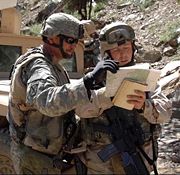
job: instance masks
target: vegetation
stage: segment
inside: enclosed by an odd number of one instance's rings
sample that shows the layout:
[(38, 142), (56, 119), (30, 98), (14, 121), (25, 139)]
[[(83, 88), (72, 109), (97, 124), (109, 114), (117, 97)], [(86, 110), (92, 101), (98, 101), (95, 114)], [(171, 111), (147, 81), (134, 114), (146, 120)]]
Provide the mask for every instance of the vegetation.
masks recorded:
[(36, 35), (36, 36), (40, 34), (40, 29), (41, 31), (42, 25), (40, 24), (33, 24), (35, 25), (31, 26), (30, 33), (31, 31), (32, 35)]
[[(101, 10), (104, 9), (107, 2), (107, 0), (97, 0), (93, 2), (93, 0), (62, 0), (64, 1), (60, 3), (62, 4), (58, 4), (63, 10), (65, 12), (71, 14), (76, 17), (82, 19), (80, 20), (84, 20), (91, 19), (92, 13), (95, 17), (94, 13), (95, 14)], [(34, 24), (30, 26), (30, 30), (29, 30), (23, 33), (25, 34), (32, 35), (36, 36), (39, 35), (41, 27), (41, 24)]]
[(107, 0), (93, 0), (95, 1), (91, 0), (74, 0), (68, 1), (70, 0), (64, 0), (64, 5), (65, 3), (64, 10), (67, 12), (74, 15), (75, 13), (75, 16), (79, 15), (82, 21), (83, 20), (91, 19), (92, 14), (93, 14), (100, 11), (100, 10), (104, 9), (106, 4)]
[(179, 55), (175, 55), (171, 57), (173, 58), (170, 60), (175, 61), (180, 61), (180, 59)]
[(96, 13), (100, 11), (101, 10), (105, 9), (106, 3), (108, 2), (104, 1), (100, 1), (102, 2), (98, 2), (94, 7), (93, 12)]
[(120, 4), (127, 3), (133, 3), (140, 7), (141, 10), (143, 10), (148, 7), (154, 4), (155, 0), (118, 0), (119, 5)]
[(42, 24), (33, 24), (33, 26), (32, 24), (28, 30), (23, 32), (23, 34), (27, 35), (36, 36), (40, 35), (41, 27), (42, 29)]
[(141, 1), (137, 0), (134, 0), (136, 4), (138, 4), (142, 10), (143, 10), (148, 7), (154, 4), (155, 1), (153, 0), (139, 0)]
[(180, 61), (180, 45), (177, 49), (177, 54), (172, 56), (171, 60), (174, 61)]
[(168, 40), (172, 39), (176, 37), (176, 31), (179, 27), (180, 25), (180, 21), (174, 20), (176, 21), (170, 21), (164, 26), (164, 30), (163, 34), (160, 35), (160, 41), (165, 42), (170, 41)]

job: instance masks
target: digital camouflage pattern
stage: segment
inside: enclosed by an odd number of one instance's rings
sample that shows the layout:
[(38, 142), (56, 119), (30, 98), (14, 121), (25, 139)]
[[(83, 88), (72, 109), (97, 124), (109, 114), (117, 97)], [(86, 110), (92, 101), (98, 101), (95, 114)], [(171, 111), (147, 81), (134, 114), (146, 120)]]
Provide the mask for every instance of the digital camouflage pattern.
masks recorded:
[(77, 38), (79, 39), (83, 37), (84, 29), (83, 31), (83, 26), (79, 20), (71, 15), (63, 13), (54, 13), (56, 14), (52, 14), (50, 17), (49, 16), (45, 22), (44, 21), (43, 27), (41, 31), (41, 35), (48, 37), (56, 36), (60, 34), (63, 35), (68, 36), (73, 38)]
[[(64, 113), (65, 114), (74, 109), (79, 105), (89, 102), (88, 96), (82, 80), (78, 81), (77, 84), (70, 84), (67, 74), (62, 66), (58, 65), (53, 65), (52, 62), (47, 59), (38, 58), (28, 64), (28, 66), (22, 72), (24, 81), (28, 82), (22, 82), (27, 84), (27, 90), (25, 95), (26, 101), (20, 103), (30, 107), (28, 111), (28, 123), (26, 123), (26, 129), (28, 133), (24, 141), (26, 145), (31, 146), (35, 149), (52, 154), (56, 154), (60, 150), (60, 146), (62, 143), (62, 138), (63, 133), (59, 132), (63, 130), (62, 123)], [(10, 95), (12, 100), (10, 101), (14, 104), (10, 108), (14, 121), (17, 121), (16, 117), (16, 113), (19, 108), (17, 105), (18, 94), (20, 98), (22, 92), (18, 93), (18, 89), (22, 83), (18, 83), (18, 68), (14, 71), (14, 75), (12, 78), (12, 82), (17, 82), (12, 84), (11, 89)], [(22, 108), (21, 112), (22, 116), (21, 120), (21, 124), (25, 122), (25, 119), (23, 115)], [(25, 88), (23, 85), (21, 89)], [(24, 65), (22, 63), (20, 67)], [(19, 106), (20, 101), (18, 101)], [(34, 140), (36, 140), (34, 144)], [(20, 125), (19, 123), (16, 124)]]
[[(25, 145), (34, 150), (40, 151), (38, 155), (44, 155), (43, 153), (51, 155), (57, 155), (61, 150), (63, 145), (66, 141), (64, 131), (64, 123), (67, 118), (65, 114), (70, 111), (76, 109), (74, 108), (90, 102), (82, 79), (73, 84), (70, 85), (68, 75), (62, 66), (58, 64), (56, 65), (52, 64), (50, 56), (43, 55), (42, 48), (37, 48), (29, 51), (32, 54), (27, 54), (19, 58), (15, 64), (15, 69), (13, 74), (10, 95), (9, 114), (9, 119), (13, 121), (14, 125), (18, 128), (24, 129), (21, 131), (26, 133), (21, 141), (18, 137), (18, 132), (10, 122), (11, 134), (13, 140), (22, 142)], [(32, 161), (36, 158), (30, 156), (26, 158), (26, 154), (17, 151), (18, 148), (12, 148), (12, 154), (17, 156), (12, 156), (16, 171), (21, 173), (30, 160), (31, 164), (27, 168), (37, 174), (40, 174), (34, 166), (34, 162), (38, 168), (42, 169), (42, 165), (46, 168), (47, 163), (43, 165), (42, 161)], [(36, 52), (42, 55), (37, 57)], [(27, 56), (31, 55), (31, 59)], [(25, 61), (29, 58), (29, 62)], [(33, 54), (36, 58), (33, 59)], [(53, 172), (56, 173), (57, 169)], [(22, 99), (24, 94), (24, 100)], [(49, 162), (48, 158), (46, 162)]]
[(144, 116), (147, 120), (149, 122), (153, 124), (160, 123), (168, 122), (169, 121), (172, 114), (172, 101), (171, 101), (162, 93), (161, 92), (161, 88), (162, 87), (158, 86), (153, 94), (151, 91), (149, 95), (150, 96), (152, 100), (146, 100), (145, 103)]
[[(18, 144), (14, 142), (12, 142), (11, 145), (11, 153), (12, 159), (14, 162), (14, 167), (17, 174), (63, 174), (61, 175), (70, 174), (76, 174), (76, 171), (74, 166), (68, 169), (62, 170), (54, 165), (54, 160), (53, 158), (49, 156), (36, 151), (22, 144)], [(21, 155), (21, 157), (18, 156)]]
[(57, 168), (53, 167), (53, 159), (44, 154), (42, 154), (39, 152), (33, 150), (28, 147), (21, 144), (18, 144), (14, 142), (12, 142), (11, 145), (11, 156), (15, 166), (14, 167), (17, 174), (49, 174), (60, 174), (61, 172), (61, 170)]
[[(96, 112), (98, 107), (98, 112), (111, 107), (112, 103), (110, 99), (105, 97), (103, 93), (101, 92), (92, 91), (92, 98), (89, 100), (87, 92), (82, 79), (73, 82), (73, 84), (69, 83), (69, 78), (64, 68), (59, 64), (53, 64), (50, 57), (48, 55), (44, 55), (41, 47), (30, 50), (30, 51), (17, 60), (12, 78), (10, 96), (9, 113), (10, 111), (9, 120), (12, 116), (13, 123), (25, 133), (23, 140), (20, 140), (25, 146), (13, 143), (18, 141), (17, 136), (17, 132), (10, 123), (11, 135), (14, 141), (12, 143), (11, 152), (16, 171), (22, 173), (26, 170), (34, 172), (35, 174), (39, 174), (41, 170), (48, 169), (47, 172), (54, 172), (51, 174), (57, 174), (57, 169), (52, 168), (52, 157), (58, 155), (62, 150), (62, 146), (66, 141), (64, 130), (64, 124), (67, 118), (67, 112), (77, 109), (82, 109), (83, 105), (97, 108), (93, 109)], [(86, 111), (93, 110), (86, 108)], [(97, 112), (93, 115), (97, 116)], [(34, 159), (38, 159), (35, 162)], [(33, 154), (37, 152), (37, 154)], [(50, 155), (50, 157), (46, 155)]]

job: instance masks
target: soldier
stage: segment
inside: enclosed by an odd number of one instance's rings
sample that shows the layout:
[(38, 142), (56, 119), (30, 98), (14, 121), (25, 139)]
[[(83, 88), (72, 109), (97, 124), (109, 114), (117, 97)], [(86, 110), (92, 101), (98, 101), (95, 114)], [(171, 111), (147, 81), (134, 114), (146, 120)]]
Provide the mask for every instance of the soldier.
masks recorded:
[(96, 30), (94, 22), (90, 20), (84, 20), (82, 21), (81, 21), (85, 27), (85, 30), (87, 34), (87, 38), (84, 41), (85, 48), (84, 51), (84, 68), (88, 70), (86, 71), (90, 71), (88, 69), (91, 67), (95, 67), (95, 65), (99, 62), (100, 50), (99, 36)]
[[(88, 118), (81, 120), (83, 139), (86, 145), (86, 152), (79, 154), (80, 162), (84, 170), (89, 174), (150, 174), (150, 173), (154, 167), (155, 174), (157, 174), (156, 166), (155, 166), (157, 158), (157, 137), (159, 136), (160, 128), (160, 123), (166, 122), (170, 119), (171, 113), (171, 102), (161, 93), (160, 88), (157, 88), (155, 92), (145, 92), (137, 90), (135, 91), (137, 95), (128, 94), (128, 102), (135, 105), (133, 111), (114, 106), (104, 111), (99, 110), (99, 116), (94, 116), (94, 109), (91, 115), (91, 108), (84, 110), (85, 106), (78, 110), (76, 110), (79, 116), (85, 116)], [(105, 26), (100, 33), (100, 40), (101, 52), (104, 60), (113, 60), (118, 61), (120, 67), (134, 65), (135, 63), (134, 55), (136, 50), (135, 41), (135, 34), (133, 28), (126, 24), (120, 22), (116, 22)]]
[(90, 20), (82, 20), (81, 23), (83, 24), (85, 33), (82, 41), (81, 39), (77, 46), (75, 50), (76, 55), (77, 57), (77, 55), (82, 57), (84, 62), (84, 69), (85, 69), (84, 73), (90, 72), (88, 71), (93, 70), (89, 68), (96, 66), (95, 65), (99, 62), (100, 49), (99, 48), (100, 45), (94, 22)]
[[(77, 128), (77, 123), (74, 111), (77, 107), (87, 103), (92, 104), (97, 101), (99, 97), (92, 95), (93, 91), (97, 83), (103, 81), (104, 79), (100, 77), (108, 70), (114, 73), (117, 71), (118, 67), (114, 61), (103, 61), (97, 65), (96, 69), (79, 80), (75, 84), (71, 84), (67, 72), (59, 63), (59, 60), (71, 58), (77, 43), (83, 36), (83, 27), (79, 20), (72, 16), (64, 13), (55, 13), (48, 17), (43, 26), (41, 32), (43, 43), (41, 46), (31, 49), (17, 59), (15, 63), (11, 80), (11, 87), (9, 97), (9, 101), (8, 120), (10, 124), (10, 132), (12, 140), (11, 147), (11, 155), (15, 170), (17, 174), (52, 174), (75, 173), (72, 167), (71, 161), (71, 157), (67, 156), (66, 151), (70, 151), (73, 146), (73, 142), (72, 141)], [(110, 100), (104, 97), (103, 100), (107, 101), (111, 105)]]

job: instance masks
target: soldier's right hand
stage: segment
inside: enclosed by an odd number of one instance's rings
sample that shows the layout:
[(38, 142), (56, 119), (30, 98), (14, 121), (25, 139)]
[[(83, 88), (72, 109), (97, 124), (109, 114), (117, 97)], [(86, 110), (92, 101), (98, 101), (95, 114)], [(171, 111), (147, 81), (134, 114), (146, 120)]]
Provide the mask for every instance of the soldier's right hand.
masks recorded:
[(119, 68), (117, 63), (113, 60), (105, 60), (98, 62), (98, 63), (92, 72), (91, 72), (86, 75), (85, 74), (84, 81), (85, 86), (88, 90), (92, 90), (95, 89), (96, 85), (104, 81), (105, 81), (106, 77), (106, 72), (109, 71), (113, 73), (116, 73)]

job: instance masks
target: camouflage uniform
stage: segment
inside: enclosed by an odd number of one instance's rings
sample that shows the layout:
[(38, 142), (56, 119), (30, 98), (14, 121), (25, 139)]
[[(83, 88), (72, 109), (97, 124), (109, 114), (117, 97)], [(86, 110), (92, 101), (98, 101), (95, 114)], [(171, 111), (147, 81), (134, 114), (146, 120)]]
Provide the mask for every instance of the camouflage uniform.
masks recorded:
[[(107, 118), (106, 112), (98, 111), (98, 108), (97, 111), (100, 114), (95, 118), (82, 119), (81, 124), (82, 122), (82, 132), (83, 138), (86, 143), (86, 152), (79, 154), (81, 161), (86, 165), (88, 174), (125, 174), (121, 158), (118, 154), (113, 155), (108, 161), (104, 162), (99, 158), (98, 153), (107, 145), (112, 143), (112, 139), (111, 134), (104, 133), (99, 130), (94, 129), (94, 126), (100, 125), (106, 126), (110, 126), (109, 120)], [(154, 125), (157, 127), (153, 131), (153, 136), (151, 130), (151, 124), (157, 124), (169, 121), (171, 114), (171, 101), (168, 100), (167, 97), (162, 94), (160, 88), (157, 88), (155, 92), (149, 92), (145, 101), (144, 109), (139, 111), (139, 110), (134, 109), (131, 111), (121, 108), (117, 109), (118, 114), (124, 116), (131, 116), (136, 117), (141, 124), (142, 129), (145, 137), (143, 148), (146, 153), (151, 159), (153, 158), (152, 143), (152, 135), (154, 139), (153, 143), (155, 144), (156, 152), (157, 156), (157, 139), (160, 133), (160, 125)], [(104, 34), (103, 37), (108, 29), (113, 33), (113, 27), (116, 26), (121, 28), (120, 32), (118, 31), (121, 36), (120, 39), (128, 37), (124, 39), (129, 39), (134, 40), (135, 36), (133, 29), (129, 26), (125, 24), (120, 23), (114, 24), (113, 23), (104, 27), (101, 31)], [(105, 41), (101, 41), (101, 48), (102, 56), (108, 50), (114, 48), (118, 46), (116, 42), (110, 44)], [(79, 116), (91, 116), (90, 112), (86, 115), (86, 111), (91, 111), (90, 107), (89, 105), (89, 110), (80, 109), (79, 112), (76, 110)], [(147, 168), (151, 173), (152, 168), (142, 155)], [(132, 60), (132, 62), (126, 66), (134, 64), (134, 54)], [(117, 39), (118, 37), (116, 34), (114, 39)], [(101, 32), (100, 35), (101, 38)]]
[[(87, 166), (88, 170), (88, 174), (125, 174), (123, 168), (120, 156), (115, 155), (108, 161), (104, 162), (98, 157), (97, 153), (103, 149), (107, 145), (112, 143), (110, 135), (92, 129), (91, 127), (94, 123), (99, 124), (103, 124), (106, 126), (110, 124), (106, 117), (105, 113), (98, 115), (98, 118), (81, 119), (83, 133), (83, 137), (87, 145), (87, 151), (79, 155), (83, 163)], [(144, 149), (145, 151), (151, 159), (153, 158), (152, 145), (150, 126), (150, 123), (156, 124), (166, 122), (170, 119), (171, 113), (171, 103), (165, 96), (158, 92), (153, 94), (150, 99), (146, 99), (145, 104), (144, 112), (139, 114), (135, 111), (131, 111), (124, 109), (118, 109), (126, 115), (134, 115), (136, 112), (136, 116), (139, 122), (140, 121), (146, 138), (145, 139)], [(155, 140), (157, 143), (157, 138), (161, 132), (158, 127), (153, 134)], [(147, 167), (149, 171), (153, 171), (153, 167), (149, 165), (147, 161), (144, 160)], [(79, 116), (83, 115), (83, 116), (87, 115), (85, 111), (84, 114), (82, 108)], [(89, 112), (88, 116), (91, 116)]]
[[(97, 103), (98, 99), (98, 96), (94, 97), (94, 100), (89, 101), (87, 90), (82, 79), (78, 80), (72, 84), (71, 84), (66, 70), (59, 64), (53, 63), (51, 55), (45, 52), (40, 45), (40, 48), (35, 48), (30, 50), (25, 54), (18, 58), (15, 64), (11, 81), (11, 85), (8, 118), (10, 125), (10, 131), (12, 139), (11, 148), (12, 161), (17, 174), (58, 174), (75, 173), (74, 168), (69, 168), (68, 171), (63, 171), (64, 166), (63, 159), (65, 149), (70, 149), (72, 145), (68, 148), (68, 140), (75, 131), (72, 126), (76, 125), (76, 120), (74, 112), (75, 109), (80, 107), (84, 104), (89, 104)], [(54, 14), (47, 19), (43, 31), (43, 35), (48, 37), (48, 35), (58, 35), (61, 29), (61, 33), (70, 35), (75, 37), (78, 33), (79, 21), (70, 15), (61, 13), (59, 14)], [(65, 27), (70, 20), (74, 27), (77, 27), (77, 30), (73, 30), (74, 34), (68, 30), (66, 31), (60, 28), (55, 28), (54, 34), (50, 26), (59, 22), (55, 19), (60, 19), (60, 27), (65, 20)], [(109, 105), (112, 105), (110, 100), (107, 98)], [(70, 24), (69, 29), (73, 28)]]
[[(19, 165), (15, 163), (18, 167), (26, 168), (27, 170), (26, 163), (29, 167), (29, 171), (32, 171), (36, 173), (41, 173), (42, 169), (46, 164), (43, 165), (43, 162), (38, 164), (27, 162), (36, 159), (36, 154), (33, 154), (34, 157), (29, 157), (27, 160), (22, 158), (23, 160), (22, 162), (17, 160), (19, 158), (19, 154), (26, 158), (28, 154), (31, 155), (31, 152), (37, 152), (35, 151), (30, 151), (29, 154), (27, 152), (32, 149), (28, 149), (27, 150), (26, 146), (30, 147), (34, 150), (40, 151), (46, 153), (44, 154), (57, 155), (60, 151), (65, 141), (63, 124), (66, 120), (65, 115), (68, 111), (75, 109), (79, 105), (81, 105), (89, 101), (86, 90), (81, 79), (76, 85), (70, 84), (67, 74), (63, 68), (59, 65), (53, 65), (51, 61), (50, 57), (45, 56), (44, 58), (36, 58), (29, 63), (22, 71), (22, 82), (27, 85), (25, 93), (25, 101), (19, 104), (20, 101), (17, 102), (14, 94), (17, 93), (16, 97), (18, 97), (18, 92), (11, 90), (10, 96), (11, 100), (10, 107), (10, 111), (14, 121), (19, 127), (25, 125), (25, 135), (22, 141), (24, 145), (24, 149), (19, 149), (20, 145), (16, 144), (13, 144), (12, 154), (13, 161), (23, 163)], [(15, 82), (11, 86), (13, 90), (18, 90), (15, 86)], [(12, 131), (12, 136), (16, 141), (15, 131)], [(37, 153), (37, 160), (42, 159), (39, 155), (42, 153)], [(51, 165), (53, 159), (45, 155), (50, 162), (51, 159)], [(16, 80), (17, 82), (17, 77), (12, 77), (12, 82)], [(52, 173), (53, 173), (61, 172), (56, 170), (56, 167), (54, 172), (52, 167)], [(26, 109), (21, 109), (22, 105), (26, 105)], [(15, 114), (19, 108), (21, 110), (17, 112), (20, 114), (19, 116)], [(41, 48), (35, 50), (37, 50), (43, 54)], [(15, 172), (23, 173), (20, 169)], [(16, 65), (17, 67), (20, 60), (18, 59)], [(18, 150), (21, 152), (14, 152), (13, 150)], [(50, 169), (46, 170), (50, 173)], [(33, 167), (34, 165), (39, 168)], [(21, 118), (17, 118), (20, 116), (21, 115)], [(22, 144), (21, 148), (23, 148)]]

